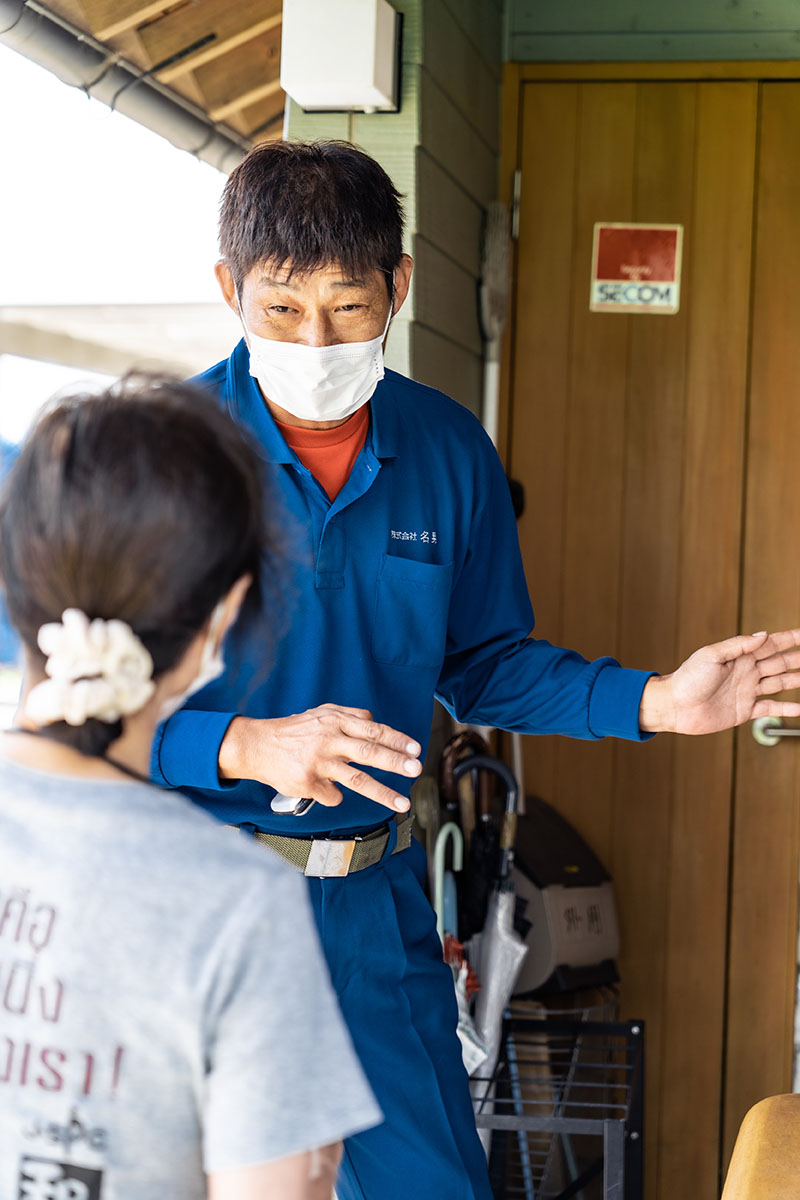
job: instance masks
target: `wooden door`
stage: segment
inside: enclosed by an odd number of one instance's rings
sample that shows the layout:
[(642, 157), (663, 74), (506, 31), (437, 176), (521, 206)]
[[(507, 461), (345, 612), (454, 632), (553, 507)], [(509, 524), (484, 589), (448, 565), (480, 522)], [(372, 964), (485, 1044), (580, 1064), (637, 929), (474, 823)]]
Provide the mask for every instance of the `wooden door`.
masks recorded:
[[(761, 88), (752, 327), (752, 359), (747, 454), (747, 495), (744, 537), (742, 627), (749, 630), (800, 625), (800, 474), (797, 461), (800, 426), (800, 83), (764, 83)], [(747, 1108), (763, 1096), (792, 1089), (793, 1022), (797, 964), (797, 909), (800, 807), (800, 742), (788, 741), (770, 749), (756, 744), (746, 729), (737, 738), (735, 805), (731, 895), (728, 1018), (724, 1117), (726, 1152), (730, 1151), (739, 1123)]]
[[(527, 488), (527, 508), (519, 529), (540, 636), (577, 648), (590, 657), (611, 653), (628, 665), (667, 671), (694, 648), (739, 628), (745, 487), (751, 273), (757, 147), (758, 83), (639, 81), (623, 82), (530, 82), (521, 90), (518, 142), (522, 182), (510, 374), (509, 467)], [(735, 753), (732, 733), (699, 740), (660, 737), (644, 746), (528, 738), (526, 766), (528, 787), (557, 805), (587, 838), (613, 873), (621, 922), (622, 1012), (647, 1020), (646, 1195), (669, 1200), (680, 1194), (710, 1200), (718, 1195), (727, 992), (727, 947)], [(592, 228), (597, 221), (681, 222), (685, 228), (682, 306), (677, 316), (592, 314), (587, 307)]]

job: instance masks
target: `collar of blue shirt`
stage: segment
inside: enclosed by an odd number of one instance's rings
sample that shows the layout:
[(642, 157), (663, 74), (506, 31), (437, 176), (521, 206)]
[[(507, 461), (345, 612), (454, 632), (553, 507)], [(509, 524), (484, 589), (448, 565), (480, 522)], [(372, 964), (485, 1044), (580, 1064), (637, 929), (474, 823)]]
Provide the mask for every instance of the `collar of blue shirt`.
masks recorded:
[[(249, 357), (246, 344), (242, 338), (227, 363), (227, 393), (231, 414), (253, 434), (266, 461), (277, 463), (293, 463), (295, 458), (278, 429), (264, 401), (255, 379), (249, 374)], [(403, 377), (387, 370), (384, 378), (379, 384), (370, 402), (371, 410), (370, 432), (368, 440), (376, 457), (381, 460), (396, 457), (401, 448), (402, 435), (398, 418), (398, 405), (402, 403), (401, 390)]]

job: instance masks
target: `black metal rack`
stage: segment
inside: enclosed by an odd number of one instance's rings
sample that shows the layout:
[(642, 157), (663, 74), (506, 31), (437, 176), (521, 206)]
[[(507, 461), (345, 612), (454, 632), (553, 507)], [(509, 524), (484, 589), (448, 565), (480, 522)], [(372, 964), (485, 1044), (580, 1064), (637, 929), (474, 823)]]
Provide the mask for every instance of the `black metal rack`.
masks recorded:
[(511, 1009), (505, 1015), (500, 1056), (491, 1077), (476, 1075), (471, 1080), (478, 1129), (491, 1131), (490, 1175), (496, 1200), (571, 1200), (590, 1200), (601, 1195), (604, 1200), (641, 1200), (643, 1183), (642, 1125), (643, 1119), (644, 1023), (540, 1018)]

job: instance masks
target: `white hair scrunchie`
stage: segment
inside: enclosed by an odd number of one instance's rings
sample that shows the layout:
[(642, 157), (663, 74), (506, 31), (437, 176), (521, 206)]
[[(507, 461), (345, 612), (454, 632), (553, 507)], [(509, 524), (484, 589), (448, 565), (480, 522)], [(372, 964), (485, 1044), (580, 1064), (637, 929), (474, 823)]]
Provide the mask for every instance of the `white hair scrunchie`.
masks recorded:
[(154, 693), (153, 662), (150, 654), (128, 624), (120, 620), (89, 619), (80, 609), (66, 609), (61, 622), (44, 624), (38, 632), (38, 645), (47, 658), (45, 670), (49, 678), (31, 689), (25, 704), (26, 715), (39, 726), (63, 720), (72, 726), (81, 726), (92, 717), (110, 724), (143, 708)]

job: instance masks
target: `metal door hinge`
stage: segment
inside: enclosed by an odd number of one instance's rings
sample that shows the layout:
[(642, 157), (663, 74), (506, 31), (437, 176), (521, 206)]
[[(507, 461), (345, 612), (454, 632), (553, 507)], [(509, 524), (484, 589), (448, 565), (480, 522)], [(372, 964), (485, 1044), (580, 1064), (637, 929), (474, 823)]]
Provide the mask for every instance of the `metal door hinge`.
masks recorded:
[(521, 169), (516, 169), (514, 173), (512, 195), (511, 218), (511, 235), (512, 239), (517, 240), (519, 235), (520, 209), (522, 174)]

